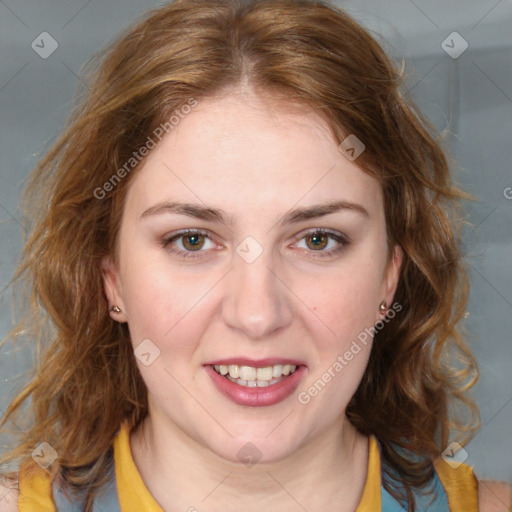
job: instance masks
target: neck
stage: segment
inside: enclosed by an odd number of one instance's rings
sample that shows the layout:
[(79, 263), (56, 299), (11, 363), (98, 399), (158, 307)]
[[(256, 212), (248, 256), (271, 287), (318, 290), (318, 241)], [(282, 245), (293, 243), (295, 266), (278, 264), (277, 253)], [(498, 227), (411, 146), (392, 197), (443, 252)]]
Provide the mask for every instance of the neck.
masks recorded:
[(289, 510), (293, 509), (317, 510), (342, 512), (355, 510), (359, 502), (366, 479), (368, 455), (368, 439), (357, 432), (343, 414), (329, 429), (298, 449), (291, 455), (276, 462), (248, 465), (225, 460), (183, 432), (177, 425), (159, 418), (154, 419), (149, 416), (131, 433), (131, 448), (135, 463), (150, 493), (166, 512), (190, 510), (194, 511), (225, 512), (227, 502), (231, 511)]

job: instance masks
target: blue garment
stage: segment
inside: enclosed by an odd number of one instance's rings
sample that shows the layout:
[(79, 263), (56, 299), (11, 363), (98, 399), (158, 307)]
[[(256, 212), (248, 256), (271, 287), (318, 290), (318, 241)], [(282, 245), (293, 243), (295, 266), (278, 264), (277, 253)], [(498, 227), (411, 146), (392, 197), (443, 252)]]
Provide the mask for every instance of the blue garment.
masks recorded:
[[(432, 489), (434, 491), (426, 495), (415, 490), (413, 492), (415, 499), (417, 512), (449, 512), (449, 507), (446, 493), (436, 472), (432, 481), (428, 489)], [(407, 512), (407, 508), (402, 507), (398, 501), (382, 486), (381, 489), (381, 512)]]
[[(109, 480), (96, 496), (94, 502), (93, 512), (121, 512), (119, 501), (115, 476), (114, 466), (112, 465), (109, 473)], [(55, 502), (57, 512), (83, 512), (83, 498), (73, 501), (56, 485), (56, 478), (52, 484), (53, 498)]]

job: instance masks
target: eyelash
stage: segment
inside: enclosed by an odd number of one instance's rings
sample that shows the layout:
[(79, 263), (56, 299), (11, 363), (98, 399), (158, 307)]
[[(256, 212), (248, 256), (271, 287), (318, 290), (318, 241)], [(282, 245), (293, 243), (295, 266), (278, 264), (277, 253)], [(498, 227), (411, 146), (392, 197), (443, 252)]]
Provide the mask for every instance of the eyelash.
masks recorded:
[[(350, 243), (346, 237), (341, 235), (324, 229), (318, 228), (309, 231), (303, 234), (297, 241), (304, 239), (305, 237), (317, 234), (325, 235), (334, 240), (341, 245), (328, 251), (316, 251), (310, 250), (311, 253), (319, 253), (310, 257), (317, 258), (329, 258), (334, 256), (343, 251)], [(191, 235), (201, 235), (211, 240), (211, 239), (207, 232), (197, 229), (187, 229), (167, 238), (162, 239), (161, 244), (163, 248), (166, 248), (170, 252), (184, 258), (196, 258), (201, 257), (199, 253), (206, 252), (201, 250), (195, 251), (184, 251), (171, 248), (170, 244), (176, 240)]]

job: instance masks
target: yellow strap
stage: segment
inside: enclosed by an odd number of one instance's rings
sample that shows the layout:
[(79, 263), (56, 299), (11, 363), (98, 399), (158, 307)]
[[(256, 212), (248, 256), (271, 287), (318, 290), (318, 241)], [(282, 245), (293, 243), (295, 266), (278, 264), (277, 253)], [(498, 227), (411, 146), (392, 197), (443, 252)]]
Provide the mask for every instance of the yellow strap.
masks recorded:
[(465, 464), (462, 464), (456, 468), (451, 467), (444, 459), (439, 458), (434, 464), (437, 473), (442, 485), (446, 492), (450, 511), (479, 512), (478, 499), (478, 482), (471, 467)]
[(119, 433), (114, 440), (114, 455), (116, 479), (118, 488), (118, 494), (121, 511), (136, 510), (143, 510), (146, 512), (164, 512), (149, 492), (136, 466), (132, 456), (130, 445), (130, 431), (127, 422), (124, 422)]
[(18, 499), (18, 506), (19, 512), (57, 512), (52, 497), (52, 491), (51, 487), (52, 481), (52, 475), (35, 463), (29, 463), (21, 464), (19, 472), (19, 485), (20, 491)]
[(375, 436), (370, 436), (369, 443), (368, 469), (366, 482), (364, 487), (362, 496), (356, 512), (375, 512), (381, 510), (381, 477), (380, 454)]

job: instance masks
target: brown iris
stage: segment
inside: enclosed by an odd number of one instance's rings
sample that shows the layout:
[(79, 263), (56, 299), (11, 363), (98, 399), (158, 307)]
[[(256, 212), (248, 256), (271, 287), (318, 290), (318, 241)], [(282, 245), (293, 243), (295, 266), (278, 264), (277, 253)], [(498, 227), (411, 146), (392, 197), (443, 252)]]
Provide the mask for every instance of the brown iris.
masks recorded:
[[(313, 249), (323, 249), (327, 246), (328, 240), (329, 237), (326, 234), (322, 233), (313, 233), (313, 234), (306, 236), (306, 242), (308, 246), (309, 247)], [(310, 247), (309, 240), (313, 240), (313, 245), (311, 246)]]
[[(187, 250), (191, 250), (194, 251), (202, 248), (202, 247), (204, 243), (204, 235), (198, 234), (191, 234), (189, 235), (183, 236), (183, 245)], [(189, 243), (190, 240), (190, 245)]]

